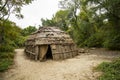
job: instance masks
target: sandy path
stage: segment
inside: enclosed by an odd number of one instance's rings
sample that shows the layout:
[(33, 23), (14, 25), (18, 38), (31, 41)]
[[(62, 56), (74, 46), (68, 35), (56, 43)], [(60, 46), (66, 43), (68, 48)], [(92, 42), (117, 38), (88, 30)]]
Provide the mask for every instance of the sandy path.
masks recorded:
[(55, 61), (49, 60), (44, 62), (34, 61), (29, 59), (25, 57), (23, 50), (24, 49), (18, 49), (14, 50), (16, 51), (15, 64), (12, 69), (11, 69), (5, 73), (5, 80), (95, 80), (94, 77), (95, 79), (94, 75), (95, 77), (98, 73), (97, 72), (93, 72), (92, 68), (94, 67), (100, 63), (104, 61), (109, 61), (114, 57), (118, 57), (118, 55), (113, 56), (112, 54), (112, 56), (107, 54), (104, 55), (102, 54), (103, 52), (100, 53), (98, 51), (94, 52), (93, 50), (94, 53), (98, 53), (100, 54), (82, 54), (74, 58), (70, 59), (68, 59), (60, 61)]

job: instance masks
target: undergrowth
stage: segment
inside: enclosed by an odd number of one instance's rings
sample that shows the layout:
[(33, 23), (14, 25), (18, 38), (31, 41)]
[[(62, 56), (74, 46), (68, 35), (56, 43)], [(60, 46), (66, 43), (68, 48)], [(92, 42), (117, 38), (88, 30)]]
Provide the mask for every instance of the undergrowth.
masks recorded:
[(116, 59), (111, 62), (104, 62), (99, 65), (96, 69), (96, 70), (101, 71), (104, 73), (97, 79), (100, 80), (120, 80), (120, 58), (119, 58), (117, 59)]
[(9, 66), (13, 64), (14, 52), (0, 52), (0, 72), (4, 72), (5, 70), (9, 69)]

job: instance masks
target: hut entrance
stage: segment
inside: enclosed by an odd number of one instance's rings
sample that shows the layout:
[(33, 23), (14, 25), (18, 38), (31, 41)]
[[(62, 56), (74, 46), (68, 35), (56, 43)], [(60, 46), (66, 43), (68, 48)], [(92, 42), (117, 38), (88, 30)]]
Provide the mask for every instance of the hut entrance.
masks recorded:
[(51, 47), (49, 44), (48, 47), (46, 55), (46, 59), (53, 59)]
[(39, 55), (38, 53), (39, 58), (38, 58), (40, 61), (48, 59), (53, 59), (51, 47), (50, 45), (41, 45), (43, 46), (39, 46)]

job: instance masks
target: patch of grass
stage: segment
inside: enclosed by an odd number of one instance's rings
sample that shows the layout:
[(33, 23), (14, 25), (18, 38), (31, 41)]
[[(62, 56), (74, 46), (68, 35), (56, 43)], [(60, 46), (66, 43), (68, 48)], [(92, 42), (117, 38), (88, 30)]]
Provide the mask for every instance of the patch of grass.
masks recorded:
[(116, 59), (111, 62), (104, 62), (99, 65), (96, 69), (97, 70), (101, 71), (104, 73), (97, 79), (100, 80), (120, 80), (120, 58), (119, 58), (117, 59)]
[(13, 64), (14, 54), (14, 52), (0, 52), (0, 72), (3, 72), (9, 68), (9, 66)]

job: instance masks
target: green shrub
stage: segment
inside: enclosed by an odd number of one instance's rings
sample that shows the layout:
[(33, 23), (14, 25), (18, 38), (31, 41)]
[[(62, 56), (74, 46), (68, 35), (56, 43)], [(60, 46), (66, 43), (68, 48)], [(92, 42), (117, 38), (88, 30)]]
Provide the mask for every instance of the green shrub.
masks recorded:
[(99, 80), (120, 80), (120, 58), (118, 59), (117, 59), (111, 62), (104, 62), (99, 65), (96, 69), (103, 72), (103, 73), (99, 78)]
[(6, 58), (13, 59), (14, 57), (14, 52), (0, 52), (0, 59), (5, 59)]
[(0, 48), (0, 52), (13, 52), (14, 51), (14, 47), (10, 45), (1, 45)]
[(10, 65), (14, 64), (13, 63), (14, 55), (14, 53), (10, 52), (0, 52), (0, 72), (2, 72), (8, 69)]
[(105, 42), (103, 43), (104, 47), (112, 50), (120, 50), (120, 32), (116, 31), (111, 31), (107, 37), (106, 38)]
[(102, 33), (99, 32), (99, 33), (94, 34), (85, 41), (86, 46), (89, 47), (102, 47), (103, 45), (102, 46), (104, 39), (104, 35), (103, 37)]
[(27, 38), (27, 35), (26, 37), (22, 36), (18, 36), (20, 37), (16, 38), (15, 43), (17, 48), (22, 47), (24, 47), (25, 42)]
[(1, 60), (0, 61), (0, 72), (2, 72), (8, 69), (10, 65), (12, 65), (13, 62), (12, 59), (3, 59)]

